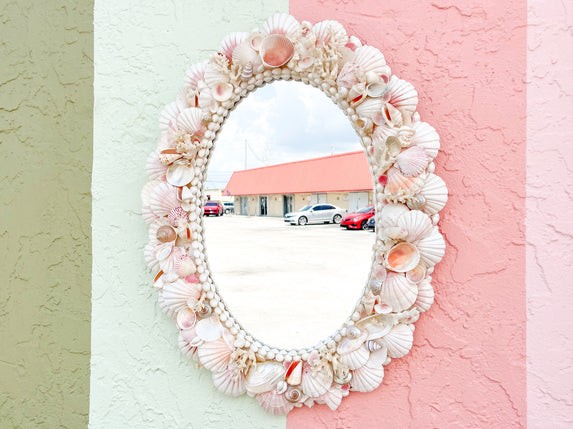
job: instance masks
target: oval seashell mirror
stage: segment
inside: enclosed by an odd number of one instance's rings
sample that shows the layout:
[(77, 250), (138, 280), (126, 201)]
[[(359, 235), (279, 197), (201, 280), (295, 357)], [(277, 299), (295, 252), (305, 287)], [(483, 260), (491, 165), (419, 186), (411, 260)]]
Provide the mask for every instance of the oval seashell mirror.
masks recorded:
[[(232, 33), (224, 39), (219, 50), (208, 61), (192, 66), (186, 74), (182, 91), (160, 114), (161, 135), (157, 149), (148, 158), (147, 171), (151, 180), (142, 190), (143, 216), (149, 227), (149, 242), (145, 249), (145, 260), (152, 271), (161, 309), (178, 324), (180, 350), (212, 373), (215, 387), (226, 395), (252, 395), (269, 414), (284, 414), (301, 405), (325, 404), (334, 410), (350, 391), (368, 392), (377, 388), (383, 379), (385, 366), (408, 353), (413, 343), (414, 322), (433, 304), (432, 272), (445, 253), (445, 243), (436, 223), (448, 197), (444, 181), (435, 174), (433, 161), (439, 150), (439, 136), (429, 124), (422, 122), (416, 111), (419, 96), (411, 84), (393, 75), (378, 49), (363, 44), (338, 22), (300, 23), (289, 14), (276, 14), (251, 33)], [(294, 188), (264, 188), (278, 183), (268, 171), (295, 171), (290, 182), (305, 175), (303, 169), (268, 165), (265, 172), (239, 168), (228, 181), (220, 200), (211, 199), (206, 186), (211, 164), (217, 161), (215, 146), (230, 113), (244, 98), (255, 100), (256, 89), (277, 80), (292, 80), (318, 88), (347, 116), (362, 150), (351, 153), (365, 161), (370, 177), (375, 232), (363, 257), (364, 245), (352, 252), (367, 265), (352, 274), (352, 279), (342, 281), (350, 293), (324, 331), (281, 344), (285, 336), (272, 327), (268, 337), (240, 311), (240, 300), (248, 302), (246, 313), (258, 313), (264, 305), (259, 293), (245, 300), (244, 293), (257, 282), (249, 280), (237, 297), (232, 295), (233, 281), (240, 282), (246, 273), (237, 271), (225, 274), (225, 266), (241, 251), (248, 260), (237, 261), (240, 267), (249, 268), (249, 258), (260, 262), (273, 258), (268, 246), (257, 256), (248, 256), (245, 249), (262, 238), (255, 236), (261, 228), (243, 229), (239, 246), (226, 255), (224, 238), (251, 219), (262, 225), (278, 209), (280, 225), (265, 224), (265, 229), (276, 229), (274, 243), (290, 235), (327, 233), (340, 235), (339, 224), (359, 217), (328, 208), (328, 216), (311, 218), (335, 203), (320, 198), (320, 189), (295, 188), (310, 199), (297, 201)], [(299, 317), (303, 330), (326, 314), (324, 290), (317, 290), (306, 315)], [(259, 284), (278, 284), (281, 273), (269, 266)], [(224, 197), (232, 197), (236, 213), (224, 219)], [(290, 314), (306, 302), (301, 296), (280, 313)], [(349, 266), (337, 264), (327, 270), (342, 278)], [(293, 278), (292, 294), (298, 297), (301, 280)], [(282, 295), (271, 290), (275, 301), (281, 308)], [(274, 320), (273, 309), (262, 321)], [(319, 158), (321, 163), (337, 155)], [(232, 180), (236, 173), (242, 180)]]

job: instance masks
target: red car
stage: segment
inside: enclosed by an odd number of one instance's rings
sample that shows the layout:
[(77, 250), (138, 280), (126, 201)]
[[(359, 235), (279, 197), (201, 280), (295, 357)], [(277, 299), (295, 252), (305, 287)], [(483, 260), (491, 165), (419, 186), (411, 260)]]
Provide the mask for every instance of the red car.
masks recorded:
[(218, 201), (212, 200), (208, 200), (210, 201), (207, 201), (204, 207), (203, 214), (207, 216), (210, 215), (222, 216), (224, 213), (224, 208), (222, 203)]
[(344, 227), (348, 229), (361, 229), (366, 230), (367, 228), (368, 220), (375, 215), (375, 209), (373, 205), (369, 205), (362, 208), (355, 213), (351, 213), (345, 216), (340, 223), (340, 227)]

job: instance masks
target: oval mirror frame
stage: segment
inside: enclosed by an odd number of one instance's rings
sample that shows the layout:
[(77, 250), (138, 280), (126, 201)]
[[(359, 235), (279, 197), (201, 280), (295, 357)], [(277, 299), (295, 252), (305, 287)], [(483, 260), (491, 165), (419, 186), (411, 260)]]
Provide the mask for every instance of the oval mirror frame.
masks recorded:
[[(145, 261), (153, 272), (160, 307), (178, 325), (180, 350), (212, 372), (215, 387), (227, 395), (238, 396), (245, 393), (256, 398), (266, 411), (273, 414), (286, 414), (295, 407), (325, 404), (334, 410), (350, 391), (368, 392), (377, 388), (383, 380), (385, 366), (393, 359), (406, 355), (412, 347), (414, 326), (420, 314), (429, 309), (434, 299), (431, 277), (434, 267), (444, 256), (445, 242), (438, 228), (439, 212), (447, 202), (447, 188), (442, 179), (434, 174), (434, 160), (439, 150), (439, 136), (431, 126), (421, 121), (417, 112), (418, 94), (411, 84), (392, 75), (382, 53), (347, 34), (343, 26), (335, 21), (323, 21), (314, 25), (298, 21), (289, 14), (276, 14), (264, 22), (261, 28), (248, 33), (232, 33), (225, 37), (218, 51), (208, 61), (192, 66), (185, 75), (184, 87), (175, 101), (166, 106), (160, 116), (161, 135), (157, 148), (148, 158), (146, 169), (151, 180), (142, 189), (142, 215), (149, 227), (149, 242), (145, 248)], [(373, 245), (371, 270), (353, 311), (333, 334), (310, 348), (285, 350), (261, 343), (234, 318), (214, 283), (209, 267), (201, 214), (206, 200), (203, 190), (210, 158), (219, 131), (228, 115), (250, 92), (267, 83), (282, 79), (299, 81), (319, 88), (347, 115), (363, 146), (373, 178), (376, 237)]]

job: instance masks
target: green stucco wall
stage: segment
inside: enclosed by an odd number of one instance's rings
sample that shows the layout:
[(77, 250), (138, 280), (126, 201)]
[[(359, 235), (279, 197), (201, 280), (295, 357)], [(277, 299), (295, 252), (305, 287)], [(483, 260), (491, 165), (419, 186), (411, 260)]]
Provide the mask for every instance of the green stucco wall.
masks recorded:
[(0, 428), (79, 428), (86, 427), (88, 419), (89, 391), (91, 264), (91, 238), (90, 230), (91, 208), (90, 182), (92, 158), (93, 62), (93, 1), (37, 0), (3, 0), (0, 7)]

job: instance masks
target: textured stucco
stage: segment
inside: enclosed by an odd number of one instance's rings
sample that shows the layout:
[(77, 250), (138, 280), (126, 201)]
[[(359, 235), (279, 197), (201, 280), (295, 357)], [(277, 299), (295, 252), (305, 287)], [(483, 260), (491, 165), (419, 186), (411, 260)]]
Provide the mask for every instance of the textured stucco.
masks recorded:
[(437, 267), (432, 283), (436, 290), (435, 304), (416, 324), (414, 347), (408, 356), (394, 361), (388, 365), (382, 387), (368, 394), (351, 394), (334, 413), (324, 406), (294, 410), (286, 419), (289, 428), (445, 428), (524, 427), (526, 418), (525, 325), (525, 137), (526, 3), (522, 1), (453, 1), (407, 2), (399, 0), (380, 1), (290, 0), (290, 12), (300, 20), (337, 19), (353, 34), (382, 51), (395, 74), (413, 83), (420, 95), (419, 110), (423, 119), (433, 125), (441, 135), (442, 149), (436, 160), (436, 171), (448, 183), (450, 200), (441, 214), (441, 227), (448, 246), (445, 258)]
[(287, 1), (140, 1), (97, 0), (95, 7), (95, 80), (93, 203), (93, 289), (92, 360), (90, 428), (172, 428), (187, 427), (204, 428), (285, 427), (285, 418), (266, 415), (254, 399), (248, 397), (228, 398), (214, 389), (209, 371), (195, 368), (191, 361), (181, 355), (177, 345), (177, 330), (173, 322), (160, 311), (152, 284), (152, 278), (143, 261), (143, 247), (147, 239), (147, 229), (141, 218), (140, 190), (146, 181), (145, 162), (159, 137), (158, 116), (164, 105), (172, 101), (181, 87), (184, 72), (191, 64), (206, 60), (218, 47), (224, 36), (233, 31), (250, 31), (276, 11), (288, 11)]
[(573, 2), (532, 0), (528, 2), (528, 47), (527, 184), (527, 301), (528, 313), (527, 336), (528, 390), (528, 428), (533, 429), (556, 428), (573, 428), (573, 318), (570, 313), (573, 303), (573, 199), (573, 133), (570, 128), (573, 115)]
[(89, 397), (90, 303), (91, 281), (90, 230), (91, 203), (90, 188), (92, 152), (93, 2), (65, 0), (7, 0), (0, 3), (0, 428), (79, 428), (87, 426)]

